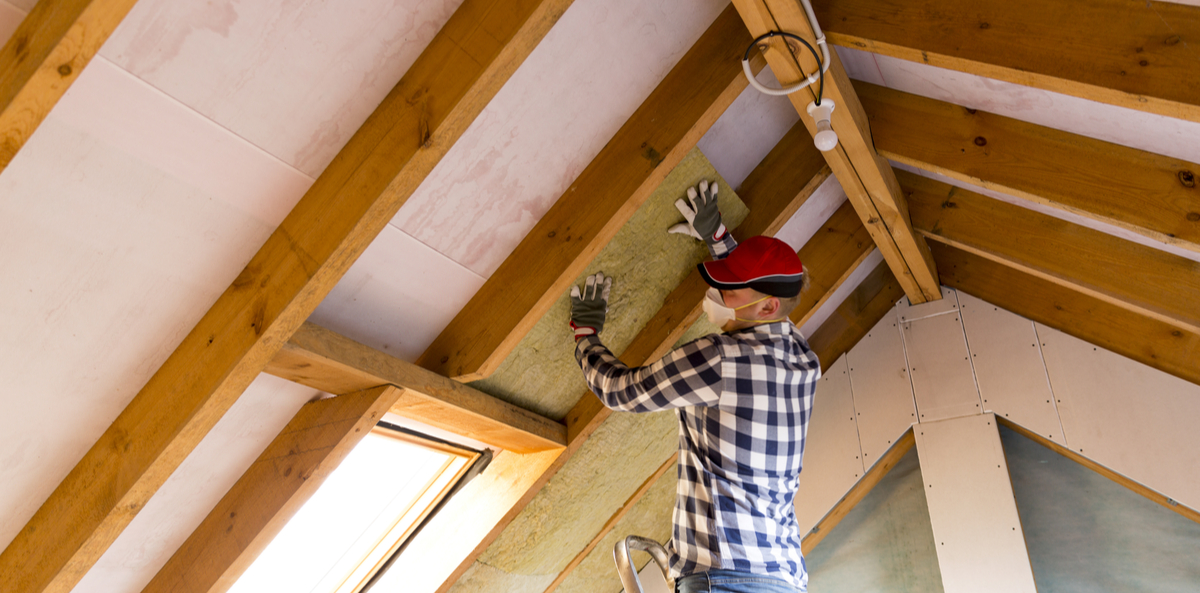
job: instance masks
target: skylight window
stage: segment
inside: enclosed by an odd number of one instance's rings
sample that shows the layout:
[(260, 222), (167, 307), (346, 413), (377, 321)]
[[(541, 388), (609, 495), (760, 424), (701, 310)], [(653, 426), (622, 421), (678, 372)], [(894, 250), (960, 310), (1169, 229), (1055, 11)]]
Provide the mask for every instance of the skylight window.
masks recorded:
[(321, 593), (355, 593), (361, 589), (471, 466), (478, 453), (378, 426), (355, 447), (230, 589), (231, 593), (258, 593), (264, 591), (279, 591)]

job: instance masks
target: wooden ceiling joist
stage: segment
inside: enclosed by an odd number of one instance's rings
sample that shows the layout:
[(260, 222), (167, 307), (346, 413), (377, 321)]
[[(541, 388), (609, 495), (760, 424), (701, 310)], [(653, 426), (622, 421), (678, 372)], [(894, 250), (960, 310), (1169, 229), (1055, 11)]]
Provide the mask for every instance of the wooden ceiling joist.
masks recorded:
[(1196, 384), (1200, 384), (1200, 335), (1114, 305), (1099, 299), (956, 248), (936, 243), (930, 246), (937, 260), (943, 283), (1017, 314)]
[(740, 66), (740, 56), (751, 40), (731, 8), (720, 15), (494, 273), (417, 361), (421, 366), (465, 382), (489, 376), (621, 228), (748, 84)]
[(296, 415), (219, 502), (144, 589), (142, 593), (208, 593), (228, 590), (349, 453), (371, 430), (400, 396), (401, 389), (384, 385), (305, 404)]
[[(805, 130), (797, 124), (779, 142), (742, 184), (739, 196), (749, 209), (748, 217), (733, 231), (735, 238), (776, 233), (829, 176), (829, 171)], [(666, 298), (663, 306), (638, 334), (619, 358), (627, 364), (634, 366), (645, 364), (665, 355), (702, 314), (702, 300), (708, 288), (698, 272), (693, 272)], [(540, 490), (571, 458), (612, 413), (591, 392), (585, 392), (566, 416), (568, 441), (567, 447), (528, 490), (524, 496), (439, 589), (439, 593), (446, 591), (468, 570), (476, 557), (483, 552), (533, 499)]]
[(0, 555), (0, 590), (18, 593), (71, 590), (170, 475), (218, 421), (348, 269), (566, 9), (570, 0), (466, 0), (234, 281)]
[(813, 8), (831, 43), (843, 46), (1143, 111), (1200, 122), (1200, 77), (1196, 76), (1195, 44), (1200, 40), (1200, 7), (1168, 2), (1134, 0), (1094, 0), (1084, 5), (1068, 0), (1017, 2), (1009, 0), (979, 0), (965, 3), (952, 0), (816, 0)]
[(1145, 316), (1176, 326), (1194, 333), (1200, 333), (1200, 263), (920, 176), (905, 172), (897, 172), (908, 199), (914, 227), (928, 238), (986, 258)]
[[(824, 77), (823, 97), (835, 102), (831, 123), (840, 140), (835, 148), (823, 154), (879, 249), (914, 304), (941, 298), (935, 266), (924, 239), (912, 229), (904, 199), (890, 164), (876, 152), (866, 116), (836, 52), (830, 51), (830, 65)], [(781, 31), (805, 37), (815, 46), (814, 35), (799, 0), (734, 0), (734, 4), (752, 35), (756, 37), (774, 31)], [(765, 53), (774, 75), (785, 87), (794, 84), (818, 69), (816, 59), (802, 47), (793, 54), (779, 37), (773, 39)], [(811, 134), (816, 135), (815, 121), (807, 113), (807, 107), (817, 96), (819, 84), (787, 95)]]
[(847, 201), (833, 213), (817, 232), (801, 249), (798, 254), (810, 278), (810, 286), (803, 294), (800, 302), (789, 317), (798, 326), (803, 326), (833, 295), (875, 248), (870, 236), (851, 204)]
[(869, 116), (879, 152), (892, 160), (1127, 229), (1156, 241), (1200, 252), (1200, 188), (1195, 187), (1200, 165), (906, 93), (866, 83), (854, 83)]
[(870, 272), (833, 313), (808, 339), (810, 347), (818, 355), (823, 371), (827, 369), (842, 355), (854, 347), (894, 306), (901, 297), (906, 296), (885, 261)]
[(330, 393), (344, 393), (382, 384), (390, 384), (402, 387), (403, 393), (389, 410), (399, 415), (476, 440), (489, 445), (523, 454), (560, 448), (566, 446), (566, 428), (563, 424), (498, 399), (472, 388), (354, 341), (346, 337), (311, 323), (305, 323), (265, 367), (264, 372)]
[(65, 0), (52, 2), (37, 2), (0, 52), (0, 171), (4, 170), (135, 4), (137, 0)]

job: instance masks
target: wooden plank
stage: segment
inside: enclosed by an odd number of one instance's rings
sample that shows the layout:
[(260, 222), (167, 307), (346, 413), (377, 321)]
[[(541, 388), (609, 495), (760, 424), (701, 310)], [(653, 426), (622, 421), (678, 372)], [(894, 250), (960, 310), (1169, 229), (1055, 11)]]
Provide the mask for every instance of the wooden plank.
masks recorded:
[[(823, 154), (878, 247), (912, 302), (919, 303), (940, 298), (935, 267), (924, 239), (912, 230), (904, 199), (890, 165), (875, 149), (866, 116), (836, 52), (830, 51), (830, 66), (825, 74), (824, 97), (833, 100), (836, 106), (830, 121), (839, 138), (838, 146)], [(734, 4), (752, 35), (756, 37), (771, 31), (784, 31), (799, 35), (815, 43), (811, 27), (798, 0), (734, 0)], [(766, 58), (777, 78), (785, 85), (793, 84), (818, 68), (815, 58), (803, 48), (794, 55), (780, 38), (775, 38), (768, 46)], [(807, 105), (816, 98), (818, 86), (811, 86), (788, 96), (811, 134), (816, 134), (815, 122), (807, 113)]]
[(912, 61), (1182, 119), (1200, 122), (1200, 79), (1195, 73), (1194, 45), (1200, 37), (1200, 8), (1170, 2), (1127, 0), (1093, 0), (1082, 6), (1069, 0), (1031, 1), (983, 0), (966, 3), (947, 0), (829, 0), (813, 3), (817, 17), (832, 43)]
[(947, 593), (1036, 593), (1034, 578), (996, 420), (992, 414), (962, 417), (917, 425), (913, 428), (943, 585)]
[[(829, 172), (815, 147), (799, 126), (794, 126), (743, 183), (739, 196), (751, 211), (734, 232), (736, 236), (748, 237), (778, 231), (828, 177)], [(637, 366), (656, 360), (666, 354), (700, 316), (703, 297), (708, 288), (698, 272), (693, 272), (666, 298), (662, 307), (647, 323), (620, 357), (625, 363)], [(444, 593), (470, 568), (471, 564), (566, 463), (612, 413), (592, 394), (586, 391), (567, 415), (567, 447), (475, 549), (437, 591)]]
[(913, 429), (909, 429), (889, 448), (850, 490), (817, 524), (802, 540), (802, 553), (807, 556), (840, 522), (872, 490), (914, 445)]
[(1183, 330), (1154, 319), (1134, 313), (1089, 296), (955, 248), (934, 243), (931, 247), (938, 263), (943, 283), (1010, 311), (1196, 384), (1200, 384), (1200, 334)]
[(561, 423), (503, 401), (410, 363), (356, 342), (346, 337), (311, 323), (305, 323), (267, 365), (264, 372), (330, 393), (342, 393), (382, 384), (391, 384), (404, 388), (404, 393), (390, 410), (395, 413), (499, 448), (524, 454), (564, 447), (566, 443), (566, 426)]
[(732, 9), (722, 13), (593, 160), (416, 362), (421, 366), (465, 382), (489, 376), (665, 178), (747, 85), (739, 60), (750, 40)]
[(0, 590), (17, 592), (70, 590), (303, 322), (570, 4), (569, 0), (466, 0), (398, 83), (224, 293), (0, 555)]
[(1194, 187), (1200, 165), (959, 106), (864, 83), (854, 83), (870, 118), (876, 144), (881, 153), (896, 161), (1110, 224), (1160, 242), (1200, 252), (1200, 189)]
[(137, 1), (135, 0), (67, 0), (52, 2), (38, 2), (28, 14), (0, 52), (0, 171), (4, 170)]
[(817, 232), (797, 253), (809, 276), (810, 286), (802, 295), (801, 301), (789, 316), (797, 326), (803, 326), (833, 295), (876, 246), (856, 213), (852, 204), (846, 202), (836, 210)]
[(1081, 465), (1154, 502), (1195, 522), (1200, 523), (1200, 512), (1126, 477), (1063, 445), (1028, 429), (1007, 419), (997, 418), (999, 423), (1028, 438)]
[(856, 345), (863, 336), (891, 310), (905, 293), (885, 262), (877, 266), (859, 285), (809, 339), (809, 345), (818, 355), (823, 370)]
[(903, 171), (897, 174), (909, 200), (914, 227), (928, 238), (981, 256), (1140, 314), (1195, 332), (1200, 332), (1200, 263), (946, 184)]
[(383, 416), (401, 394), (402, 389), (385, 385), (305, 404), (148, 584), (142, 592), (201, 593), (228, 590), (357, 444)]

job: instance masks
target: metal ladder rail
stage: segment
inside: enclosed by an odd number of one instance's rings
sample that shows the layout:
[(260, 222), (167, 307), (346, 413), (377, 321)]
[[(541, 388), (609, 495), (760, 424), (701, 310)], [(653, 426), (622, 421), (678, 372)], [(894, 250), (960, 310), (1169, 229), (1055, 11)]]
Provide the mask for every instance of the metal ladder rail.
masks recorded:
[(631, 535), (618, 541), (614, 548), (614, 558), (619, 576), (626, 593), (644, 593), (637, 572), (630, 560), (630, 550), (641, 550), (649, 553), (661, 570), (665, 578), (669, 581), (668, 572), (669, 557), (664, 547), (655, 541), (635, 535)]

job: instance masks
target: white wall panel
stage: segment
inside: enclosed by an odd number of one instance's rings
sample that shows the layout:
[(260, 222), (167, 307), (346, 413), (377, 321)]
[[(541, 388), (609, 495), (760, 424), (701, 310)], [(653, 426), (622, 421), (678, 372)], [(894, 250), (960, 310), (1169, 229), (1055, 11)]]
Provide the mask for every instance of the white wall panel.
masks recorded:
[(896, 317), (901, 323), (957, 311), (958, 303), (956, 291), (940, 285), (941, 299), (912, 306), (907, 296), (903, 297), (896, 305)]
[(944, 589), (948, 593), (1036, 593), (1035, 584), (996, 422), (993, 415), (987, 414), (921, 424), (914, 427), (916, 443)]
[(829, 175), (788, 221), (780, 229), (774, 236), (787, 243), (798, 252), (824, 224), (829, 218), (847, 199), (844, 191), (834, 175)]
[(864, 467), (870, 468), (916, 420), (912, 388), (906, 364), (902, 340), (895, 316), (888, 314), (846, 355), (852, 385)]
[(1168, 496), (1194, 509), (1200, 507), (1200, 431), (1196, 426), (1200, 413), (1200, 387), (1037, 323), (1051, 383), (1059, 408), (1067, 444), (1073, 450), (1131, 479)]
[(863, 474), (864, 469), (862, 464), (854, 406), (846, 357), (842, 356), (824, 373), (818, 385), (806, 440), (806, 446), (796, 499), (796, 516), (801, 533), (807, 533), (844, 496)]
[[(697, 146), (725, 181), (736, 191), (751, 172), (798, 120), (799, 114), (786, 98), (764, 94), (748, 85), (698, 142)], [(770, 87), (777, 87), (778, 83), (768, 65), (758, 75), (757, 80)]]
[(1064, 440), (1053, 395), (1050, 388), (1033, 322), (962, 292), (958, 294), (961, 313), (984, 411), (993, 411), (1000, 416), (1061, 444)]
[[(900, 323), (902, 331), (919, 421), (926, 422), (980, 413), (981, 405), (960, 316), (956, 309), (951, 312)], [(954, 299), (953, 294), (942, 300)]]

